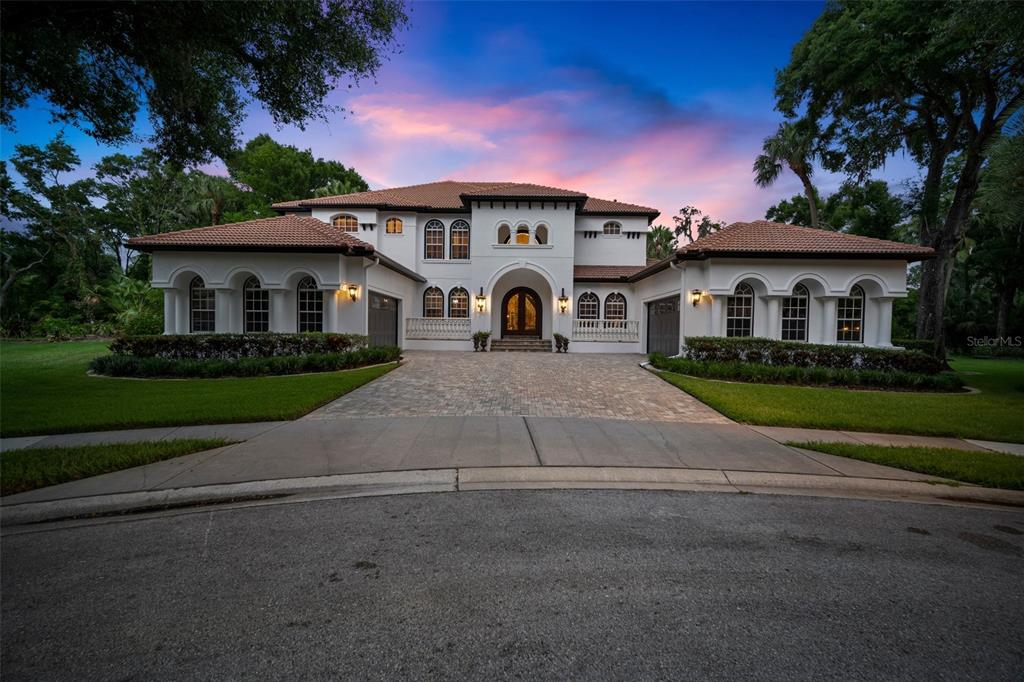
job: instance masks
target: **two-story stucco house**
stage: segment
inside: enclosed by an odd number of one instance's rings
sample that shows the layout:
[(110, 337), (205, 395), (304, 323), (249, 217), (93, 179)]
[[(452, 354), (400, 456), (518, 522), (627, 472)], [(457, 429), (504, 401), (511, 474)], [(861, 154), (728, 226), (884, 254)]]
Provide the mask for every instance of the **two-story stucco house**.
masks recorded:
[(127, 245), (153, 254), (153, 286), (165, 291), (165, 333), (323, 331), (368, 334), (375, 344), (396, 344), (408, 349), (469, 350), (473, 331), (490, 330), (496, 348), (550, 346), (554, 332), (570, 337), (572, 352), (678, 352), (688, 335), (756, 336), (813, 342), (890, 346), (892, 300), (906, 295), (907, 263), (932, 256), (929, 248), (762, 221), (734, 224), (655, 263), (646, 259), (646, 233), (658, 209), (591, 197), (581, 192), (523, 183), (442, 181), (427, 184), (275, 204), (277, 217), (134, 238)]

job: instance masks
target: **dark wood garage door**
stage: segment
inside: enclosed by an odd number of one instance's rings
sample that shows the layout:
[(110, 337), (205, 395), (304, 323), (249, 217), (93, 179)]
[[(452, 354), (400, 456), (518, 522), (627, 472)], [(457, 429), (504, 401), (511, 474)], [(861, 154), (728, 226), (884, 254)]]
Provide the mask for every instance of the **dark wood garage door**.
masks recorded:
[(647, 303), (647, 352), (659, 352), (665, 355), (672, 356), (678, 354), (680, 349), (679, 326), (680, 304), (680, 296), (669, 297)]
[(370, 291), (369, 298), (368, 331), (371, 346), (398, 346), (398, 307), (397, 300), (392, 297)]

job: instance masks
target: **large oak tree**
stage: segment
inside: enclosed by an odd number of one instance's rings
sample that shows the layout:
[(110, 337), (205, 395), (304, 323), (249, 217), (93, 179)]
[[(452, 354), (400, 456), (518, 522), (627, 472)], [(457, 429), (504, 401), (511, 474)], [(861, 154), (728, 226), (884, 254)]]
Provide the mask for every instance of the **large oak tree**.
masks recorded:
[[(803, 116), (822, 125), (822, 141), (839, 155), (825, 155), (825, 166), (862, 179), (896, 151), (905, 150), (925, 169), (922, 197), (917, 210), (921, 243), (933, 247), (938, 256), (923, 264), (917, 323), (917, 337), (935, 339), (944, 352), (943, 328), (945, 299), (957, 251), (964, 238), (970, 208), (976, 193), (986, 147), (1024, 102), (1024, 4), (1013, 2), (897, 2), (893, 0), (866, 0), (833, 2), (794, 48), (789, 65), (776, 76), (777, 107), (791, 119)], [(962, 154), (963, 162), (949, 209), (940, 212), (942, 171), (951, 155)]]

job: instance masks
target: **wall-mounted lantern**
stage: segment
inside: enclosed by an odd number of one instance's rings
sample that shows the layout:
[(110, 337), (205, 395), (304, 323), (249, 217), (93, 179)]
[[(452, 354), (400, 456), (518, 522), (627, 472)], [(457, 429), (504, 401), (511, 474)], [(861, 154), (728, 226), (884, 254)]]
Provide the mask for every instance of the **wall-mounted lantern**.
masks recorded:
[(485, 310), (486, 304), (486, 297), (483, 292), (483, 288), (481, 285), (479, 292), (475, 297), (476, 307), (478, 312), (482, 314)]
[(568, 310), (569, 298), (566, 296), (564, 286), (561, 291), (561, 295), (557, 298), (558, 302), (559, 308), (561, 314), (565, 314)]
[(699, 289), (693, 289), (691, 292), (691, 302), (694, 307), (698, 306), (701, 300), (702, 296), (702, 291)]
[(358, 285), (354, 284), (348, 284), (346, 288), (348, 294), (351, 301), (356, 301), (358, 293)]

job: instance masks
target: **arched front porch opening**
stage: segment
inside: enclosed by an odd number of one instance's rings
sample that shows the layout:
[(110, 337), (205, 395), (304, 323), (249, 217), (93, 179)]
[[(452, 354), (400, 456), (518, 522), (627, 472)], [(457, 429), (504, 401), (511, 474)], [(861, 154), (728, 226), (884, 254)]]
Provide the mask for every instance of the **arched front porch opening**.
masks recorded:
[(491, 292), (491, 330), (493, 338), (534, 338), (550, 339), (553, 331), (554, 313), (554, 294), (551, 286), (544, 275), (534, 270), (525, 268), (517, 268), (503, 274), (496, 281)]

